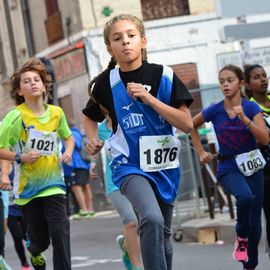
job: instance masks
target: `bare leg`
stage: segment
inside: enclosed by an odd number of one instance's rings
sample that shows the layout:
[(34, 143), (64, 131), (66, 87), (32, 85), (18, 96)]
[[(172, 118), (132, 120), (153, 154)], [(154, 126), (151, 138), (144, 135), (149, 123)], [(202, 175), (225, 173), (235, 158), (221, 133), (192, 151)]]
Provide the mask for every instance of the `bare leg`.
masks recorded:
[(83, 185), (83, 188), (82, 186), (85, 202), (87, 212), (88, 211), (93, 212), (92, 194), (92, 193), (91, 189), (90, 184), (85, 184), (87, 185)]
[(84, 196), (83, 189), (81, 185), (73, 185), (71, 188), (72, 192), (73, 192), (78, 203), (81, 210), (86, 211), (87, 211), (87, 209)]
[(127, 249), (129, 257), (134, 267), (142, 268), (141, 262), (140, 249), (140, 245), (138, 233), (138, 226), (137, 222), (134, 221), (129, 223), (124, 226), (125, 241), (125, 245)]

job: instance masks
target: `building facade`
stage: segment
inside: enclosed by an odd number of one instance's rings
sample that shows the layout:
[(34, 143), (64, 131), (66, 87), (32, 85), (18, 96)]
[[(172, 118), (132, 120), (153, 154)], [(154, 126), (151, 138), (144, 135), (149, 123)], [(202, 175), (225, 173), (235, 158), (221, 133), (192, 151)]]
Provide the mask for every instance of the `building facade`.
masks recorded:
[[(238, 23), (237, 18), (221, 18), (217, 13), (216, 4), (218, 0), (207, 0), (203, 1), (189, 0), (134, 0), (130, 1), (122, 0), (116, 1), (96, 0), (4, 0), (0, 4), (0, 57), (1, 68), (0, 73), (1, 87), (0, 92), (1, 102), (9, 101), (8, 88), (8, 79), (14, 69), (29, 57), (44, 57), (50, 61), (54, 71), (56, 80), (55, 96), (65, 111), (68, 117), (73, 117), (79, 126), (82, 126), (82, 119), (81, 110), (88, 100), (87, 85), (88, 81), (106, 68), (109, 58), (102, 36), (103, 26), (107, 20), (119, 13), (131, 13), (144, 20), (148, 44), (147, 49), (149, 62), (155, 62), (171, 66), (188, 87), (194, 97), (195, 101), (191, 108), (193, 115), (210, 103), (218, 100), (222, 97), (218, 87), (217, 73), (219, 68), (226, 63), (234, 63), (242, 66), (243, 54), (239, 41), (222, 42), (220, 32), (225, 26)], [(259, 62), (264, 65), (269, 73), (270, 60), (269, 59), (270, 37), (250, 40), (249, 45), (255, 62)], [(270, 13), (260, 14), (261, 15), (246, 16), (246, 22), (251, 23), (270, 20)], [(8, 103), (1, 112), (2, 116), (12, 103)]]

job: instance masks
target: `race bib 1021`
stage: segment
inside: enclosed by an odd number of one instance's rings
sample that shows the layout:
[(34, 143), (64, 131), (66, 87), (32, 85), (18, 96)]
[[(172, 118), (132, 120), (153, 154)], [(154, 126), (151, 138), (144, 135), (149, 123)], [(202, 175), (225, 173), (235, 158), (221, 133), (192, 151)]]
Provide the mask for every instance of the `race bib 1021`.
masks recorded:
[(26, 151), (33, 150), (37, 150), (39, 151), (41, 156), (46, 156), (55, 154), (57, 149), (57, 136), (56, 132), (47, 132), (39, 131), (34, 129), (30, 129), (29, 132), (27, 140), (25, 149)]

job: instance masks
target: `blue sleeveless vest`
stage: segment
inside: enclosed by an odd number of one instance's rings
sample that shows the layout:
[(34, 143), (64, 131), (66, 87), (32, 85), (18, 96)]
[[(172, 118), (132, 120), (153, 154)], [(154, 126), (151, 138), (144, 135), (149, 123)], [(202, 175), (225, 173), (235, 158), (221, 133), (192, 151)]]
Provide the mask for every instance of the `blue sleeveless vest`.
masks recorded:
[[(114, 183), (120, 188), (121, 184), (125, 181), (125, 177), (132, 174), (138, 174), (144, 176), (153, 182), (157, 194), (165, 203), (170, 203), (176, 198), (180, 177), (180, 168), (163, 170), (154, 172), (145, 172), (140, 169), (139, 154), (139, 139), (141, 136), (162, 135), (175, 135), (175, 129), (167, 122), (151, 107), (130, 97), (120, 77), (119, 70), (120, 69), (116, 68), (110, 71), (110, 83), (112, 92), (114, 107), (118, 124), (117, 131), (108, 140), (108, 147), (110, 151), (111, 157), (112, 178)], [(172, 86), (173, 72), (171, 68), (164, 66), (161, 80), (157, 94), (157, 98), (164, 103), (169, 105), (172, 91)]]

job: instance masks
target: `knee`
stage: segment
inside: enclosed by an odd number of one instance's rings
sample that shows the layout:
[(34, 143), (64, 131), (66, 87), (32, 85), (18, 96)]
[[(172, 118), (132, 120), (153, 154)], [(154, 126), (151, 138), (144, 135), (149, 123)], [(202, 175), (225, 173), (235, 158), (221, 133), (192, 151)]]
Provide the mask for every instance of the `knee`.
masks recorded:
[(128, 230), (137, 230), (138, 229), (138, 225), (137, 221), (131, 221), (129, 222), (125, 225), (125, 228)]
[(239, 196), (237, 199), (237, 205), (239, 206), (243, 206), (248, 207), (252, 205), (254, 201), (255, 197), (251, 194), (247, 194), (245, 195)]
[(148, 225), (152, 227), (153, 228), (155, 227), (162, 228), (163, 231), (164, 224), (164, 220), (162, 216), (154, 213), (150, 214), (149, 214), (144, 217), (141, 221), (141, 225)]

